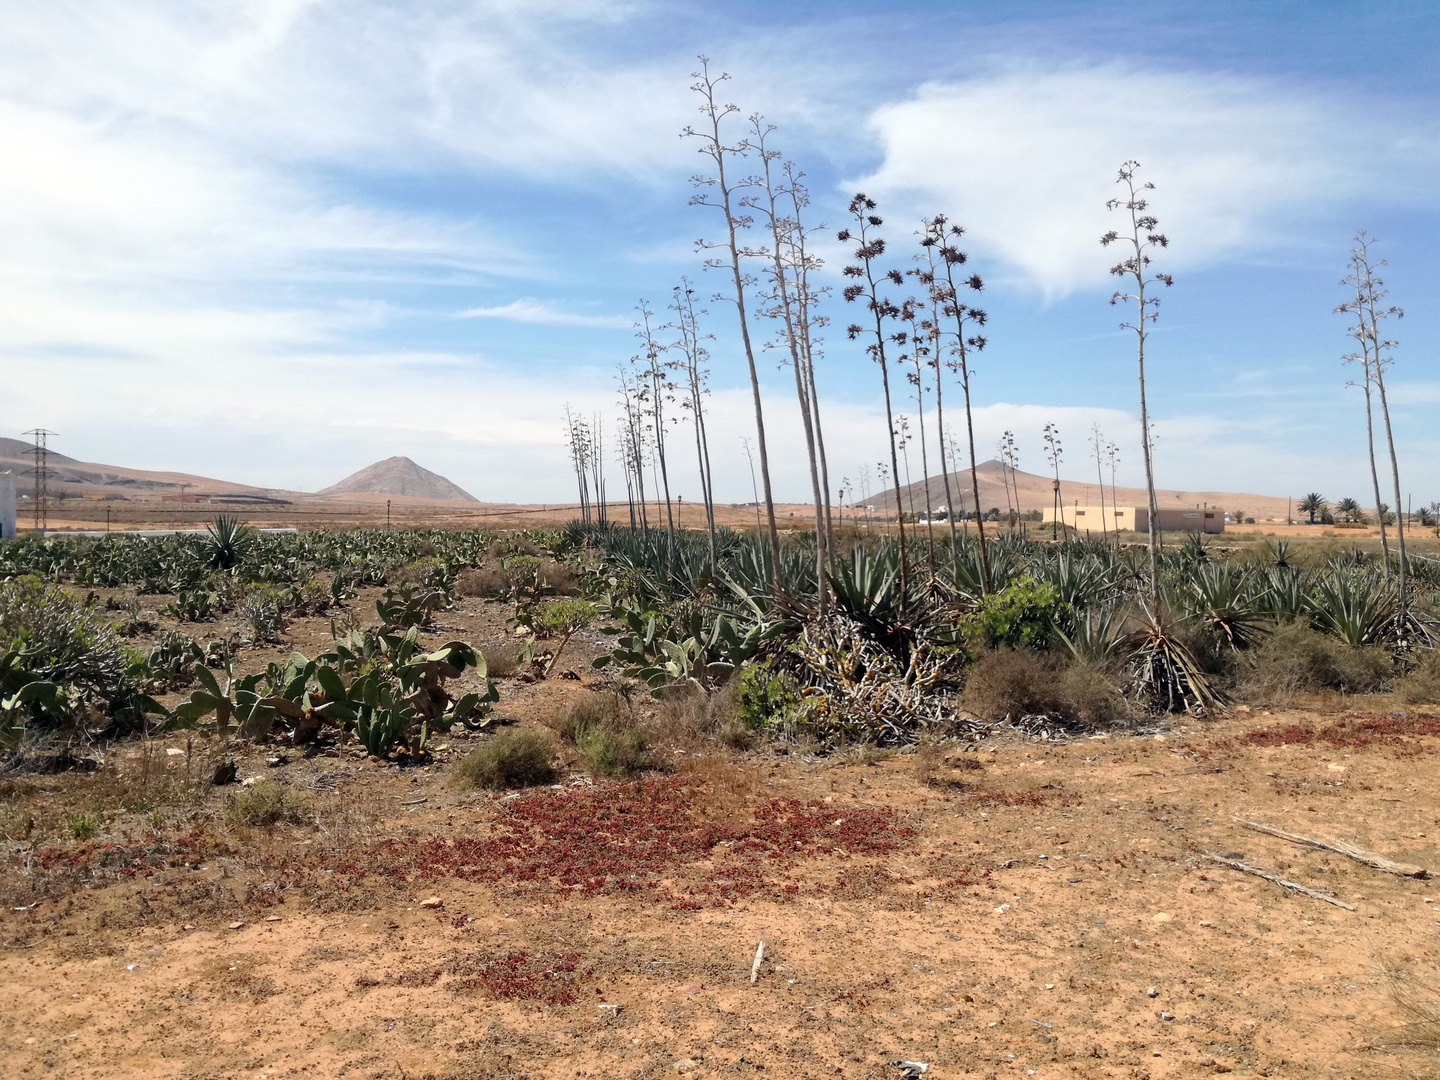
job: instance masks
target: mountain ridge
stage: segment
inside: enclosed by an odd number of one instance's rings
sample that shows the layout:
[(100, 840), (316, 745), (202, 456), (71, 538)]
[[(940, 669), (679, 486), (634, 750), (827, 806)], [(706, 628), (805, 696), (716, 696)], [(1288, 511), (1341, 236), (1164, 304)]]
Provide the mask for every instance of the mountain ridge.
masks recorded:
[[(1010, 470), (994, 458), (976, 466), (982, 510), (1015, 508), (1020, 512), (1051, 509), (1054, 501), (1054, 478), (1017, 470)], [(1159, 509), (1209, 506), (1261, 520), (1272, 519), (1281, 520), (1294, 513), (1288, 497), (1217, 491), (1190, 491), (1156, 488)], [(1065, 506), (1099, 506), (1102, 487), (1099, 477), (1092, 481), (1060, 478), (1060, 500)], [(1113, 488), (1107, 476), (1102, 484), (1105, 505), (1145, 506), (1148, 500), (1145, 489), (1120, 486)], [(966, 513), (974, 510), (969, 468), (949, 474), (951, 495)], [(923, 480), (900, 487), (903, 508), (923, 514), (926, 508), (926, 486)], [(931, 509), (947, 505), (943, 474), (928, 478)], [(873, 493), (869, 503), (879, 509), (894, 509), (895, 493), (892, 488)]]

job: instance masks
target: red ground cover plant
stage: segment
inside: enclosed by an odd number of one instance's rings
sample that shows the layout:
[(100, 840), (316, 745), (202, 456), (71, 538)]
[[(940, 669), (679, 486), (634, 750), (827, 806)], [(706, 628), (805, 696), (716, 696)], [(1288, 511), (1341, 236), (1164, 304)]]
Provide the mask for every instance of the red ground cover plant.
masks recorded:
[[(408, 883), (451, 877), (464, 881), (512, 885), (561, 894), (633, 894), (667, 902), (682, 910), (700, 905), (699, 896), (717, 904), (761, 893), (782, 900), (798, 893), (798, 886), (785, 875), (798, 861), (824, 854), (842, 857), (877, 855), (893, 851), (914, 834), (890, 808), (852, 807), (839, 810), (820, 802), (773, 798), (758, 805), (749, 814), (717, 820), (705, 817), (703, 787), (684, 777), (665, 777), (554, 792), (537, 792), (506, 804), (507, 814), (480, 837), (390, 838), (356, 850), (326, 867), (338, 887), (373, 875)], [(677, 878), (695, 879), (677, 892)]]
[(1348, 713), (1336, 722), (1323, 725), (1291, 723), (1264, 728), (1213, 743), (1208, 750), (1199, 753), (1202, 758), (1218, 753), (1236, 753), (1252, 747), (1315, 746), (1355, 751), (1381, 746), (1392, 748), (1405, 757), (1424, 752), (1424, 746), (1414, 741), (1417, 737), (1440, 736), (1440, 717), (1407, 713), (1388, 715)]
[(172, 867), (196, 864), (229, 853), (229, 847), (215, 838), (197, 832), (171, 839), (158, 838), (132, 842), (83, 842), (67, 845), (39, 847), (29, 856), (32, 869), (55, 875), (76, 875), (87, 881), (94, 878), (126, 879), (150, 874)]
[(557, 954), (549, 956), (533, 956), (523, 951), (516, 951), (494, 959), (474, 954), (448, 961), (447, 968), (454, 977), (445, 984), (447, 988), (481, 989), (495, 999), (537, 1001), (552, 1005), (571, 1004), (577, 1000), (579, 985), (587, 973), (578, 969), (578, 957), (574, 954)]

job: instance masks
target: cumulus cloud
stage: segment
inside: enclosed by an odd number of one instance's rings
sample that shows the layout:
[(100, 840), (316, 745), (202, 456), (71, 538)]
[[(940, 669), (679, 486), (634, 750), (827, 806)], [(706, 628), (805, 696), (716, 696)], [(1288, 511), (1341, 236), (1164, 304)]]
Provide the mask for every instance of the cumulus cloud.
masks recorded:
[(1112, 225), (1104, 203), (1119, 193), (1114, 182), (1121, 161), (1139, 160), (1143, 178), (1158, 185), (1152, 203), (1172, 243), (1166, 266), (1185, 267), (1275, 242), (1285, 223), (1324, 204), (1365, 192), (1380, 197), (1412, 185), (1440, 159), (1434, 121), (1412, 124), (1378, 118), (1357, 104), (1276, 82), (1223, 73), (1144, 69), (1118, 64), (1047, 67), (1019, 61), (993, 73), (966, 81), (926, 84), (908, 99), (875, 109), (868, 121), (884, 152), (879, 168), (856, 183), (917, 216), (941, 209), (966, 226), (979, 245), (1032, 285), (1054, 295), (1102, 281), (1112, 260), (1096, 241)]

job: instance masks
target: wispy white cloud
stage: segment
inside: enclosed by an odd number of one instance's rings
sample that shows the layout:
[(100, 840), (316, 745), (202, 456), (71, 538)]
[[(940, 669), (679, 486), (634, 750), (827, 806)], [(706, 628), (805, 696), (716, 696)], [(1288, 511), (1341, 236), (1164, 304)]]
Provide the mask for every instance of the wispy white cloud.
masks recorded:
[(1144, 178), (1157, 184), (1152, 204), (1171, 240), (1167, 267), (1192, 266), (1282, 240), (1285, 225), (1325, 204), (1366, 193), (1371, 199), (1418, 191), (1420, 181), (1440, 160), (1440, 128), (1432, 121), (1389, 120), (1348, 101), (1305, 87), (1217, 72), (1147, 69), (1121, 64), (1045, 66), (1019, 60), (967, 81), (927, 84), (908, 99), (875, 109), (868, 121), (885, 154), (879, 168), (856, 183), (914, 217), (942, 210), (967, 226), (976, 243), (1032, 285), (1055, 295), (1102, 281), (1114, 259), (1097, 244), (1101, 234), (1112, 226), (1104, 204), (1118, 193), (1114, 181), (1121, 161), (1137, 159)]
[(561, 310), (550, 305), (530, 298), (522, 298), (500, 306), (471, 308), (458, 312), (456, 317), (467, 319), (479, 318), (508, 320), (517, 322), (615, 329), (627, 329), (633, 327), (634, 319), (620, 316), (589, 315)]

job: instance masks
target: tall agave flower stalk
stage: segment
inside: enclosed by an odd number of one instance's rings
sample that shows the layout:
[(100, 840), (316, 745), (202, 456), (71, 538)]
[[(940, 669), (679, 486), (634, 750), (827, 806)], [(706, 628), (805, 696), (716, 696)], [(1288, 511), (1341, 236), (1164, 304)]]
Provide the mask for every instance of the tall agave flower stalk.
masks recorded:
[(1346, 363), (1360, 361), (1363, 365), (1369, 457), (1380, 525), (1386, 576), (1390, 575), (1390, 560), (1375, 457), (1371, 394), (1372, 384), (1379, 398), (1390, 460), (1394, 494), (1396, 534), (1399, 551), (1398, 579), (1400, 616), (1403, 623), (1406, 605), (1407, 561), (1402, 494), (1394, 439), (1384, 381), (1384, 370), (1393, 363), (1392, 351), (1398, 342), (1383, 338), (1380, 323), (1385, 318), (1403, 318), (1403, 311), (1396, 306), (1382, 307), (1388, 293), (1376, 271), (1386, 260), (1372, 261), (1369, 250), (1372, 239), (1362, 230), (1356, 237), (1350, 260), (1350, 272), (1342, 282), (1354, 288), (1355, 300), (1340, 305), (1335, 312), (1353, 315), (1356, 321), (1348, 333), (1361, 344), (1361, 353), (1346, 355)]
[(801, 182), (803, 175), (788, 161), (783, 167), (784, 189), (790, 201), (794, 226), (786, 235), (788, 251), (787, 262), (792, 269), (800, 350), (812, 417), (824, 507), (827, 555), (832, 573), (835, 565), (834, 545), (831, 541), (832, 509), (827, 457), (815, 371), (815, 360), (820, 351), (818, 332), (828, 321), (815, 311), (817, 302), (829, 289), (812, 287), (809, 274), (823, 265), (819, 258), (809, 253), (807, 238), (811, 231), (823, 231), (823, 224), (812, 230), (803, 225), (802, 212), (809, 204), (808, 190)]
[(1097, 479), (1099, 486), (1101, 504), (1102, 540), (1108, 540), (1108, 523), (1106, 517), (1104, 484), (1102, 466), (1102, 461), (1104, 450), (1104, 442), (1103, 435), (1098, 422), (1093, 425), (1091, 443), (1092, 455), (1097, 468)]
[(983, 290), (983, 281), (977, 273), (962, 279), (962, 268), (969, 257), (957, 247), (957, 242), (964, 232), (963, 226), (950, 225), (945, 215), (937, 215), (926, 223), (926, 238), (938, 251), (944, 280), (937, 279), (935, 287), (941, 290), (942, 315), (953, 324), (950, 345), (951, 358), (945, 366), (960, 376), (965, 411), (972, 491), (984, 593), (988, 594), (990, 587), (990, 572), (984, 532), (983, 514), (980, 503), (970, 381), (970, 355), (984, 350), (987, 338), (974, 331), (987, 324), (986, 312), (962, 302), (960, 290), (964, 288), (976, 295)]
[(817, 608), (822, 616), (828, 610), (826, 574), (828, 559), (828, 535), (824, 493), (821, 480), (817, 434), (813, 416), (808, 359), (801, 328), (807, 316), (800, 308), (798, 269), (794, 262), (797, 252), (796, 232), (803, 230), (800, 221), (783, 210), (785, 196), (797, 215), (803, 199), (787, 187), (795, 183), (789, 176), (779, 182), (772, 176), (772, 164), (781, 154), (767, 147), (766, 139), (775, 129), (756, 115), (751, 117), (751, 143), (761, 163), (761, 172), (754, 183), (760, 194), (743, 198), (740, 205), (757, 213), (770, 228), (771, 246), (760, 253), (768, 257), (769, 306), (759, 310), (761, 314), (778, 321), (782, 346), (787, 354), (794, 378), (805, 440), (815, 513)]
[(1153, 471), (1153, 442), (1146, 395), (1145, 350), (1150, 327), (1158, 318), (1159, 298), (1149, 293), (1155, 284), (1173, 285), (1172, 275), (1150, 272), (1151, 249), (1168, 247), (1168, 238), (1157, 231), (1158, 221), (1148, 210), (1148, 200), (1142, 193), (1154, 189), (1153, 183), (1136, 183), (1138, 163), (1130, 159), (1120, 167), (1117, 182), (1125, 187), (1126, 197), (1108, 200), (1108, 210), (1123, 210), (1128, 218), (1127, 231), (1110, 230), (1101, 239), (1102, 247), (1119, 242), (1127, 252), (1126, 257), (1110, 269), (1111, 274), (1128, 280), (1133, 292), (1118, 290), (1111, 295), (1111, 306), (1124, 302), (1135, 304), (1135, 321), (1120, 324), (1122, 329), (1130, 329), (1136, 334), (1142, 444), (1148, 500), (1150, 564), (1151, 575), (1150, 588), (1152, 604), (1158, 605), (1160, 596), (1158, 510)]
[(929, 488), (928, 455), (924, 417), (925, 413), (923, 399), (926, 390), (925, 371), (931, 364), (931, 324), (925, 317), (913, 297), (902, 304), (900, 317), (910, 329), (896, 336), (896, 343), (909, 348), (909, 352), (900, 356), (898, 361), (909, 363), (911, 369), (905, 374), (915, 391), (927, 527), (928, 563), (932, 581), (935, 574), (933, 525), (933, 511)]
[(627, 485), (631, 506), (630, 510), (631, 528), (636, 527), (638, 506), (638, 525), (644, 531), (648, 531), (643, 464), (645, 459), (643, 406), (637, 396), (637, 389), (631, 381), (624, 367), (619, 366), (617, 379), (620, 390), (624, 438), (621, 449), (621, 459), (626, 471)]
[(578, 495), (582, 521), (587, 524), (591, 524), (591, 517), (589, 501), (589, 464), (586, 458), (589, 444), (589, 439), (584, 419), (572, 413), (569, 404), (565, 403), (564, 410), (567, 432), (567, 442), (573, 468), (576, 472)]
[(605, 524), (608, 520), (608, 515), (604, 471), (604, 429), (602, 416), (597, 410), (592, 416), (590, 427), (590, 441), (588, 455), (596, 507), (595, 520), (600, 524)]
[(903, 277), (898, 270), (884, 271), (877, 280), (875, 263), (886, 252), (885, 240), (872, 232), (883, 224), (883, 219), (874, 213), (877, 203), (861, 192), (851, 199), (847, 212), (856, 220), (855, 228), (840, 230), (837, 238), (842, 242), (853, 240), (857, 243), (854, 255), (856, 262), (843, 268), (843, 275), (854, 282), (844, 288), (843, 296), (848, 303), (863, 299), (873, 321), (873, 331), (852, 323), (846, 330), (852, 341), (873, 332), (873, 340), (867, 344), (867, 352), (881, 370), (890, 452), (890, 471), (893, 478), (898, 525), (902, 604), (908, 595), (908, 563), (904, 517), (900, 488), (900, 470), (896, 439), (895, 419), (888, 375), (886, 320), (893, 319), (899, 314), (899, 308), (879, 292), (880, 281), (887, 280), (898, 286), (903, 284)]
[(681, 334), (676, 346), (683, 359), (680, 364), (684, 374), (686, 395), (681, 404), (690, 413), (695, 433), (697, 458), (707, 526), (710, 565), (713, 573), (716, 563), (716, 538), (712, 474), (705, 417), (704, 400), (708, 392), (708, 350), (704, 344), (712, 336), (700, 334), (698, 316), (704, 311), (697, 311), (694, 292), (688, 279), (682, 277), (680, 284), (673, 289), (673, 302), (670, 308), (677, 316), (673, 327)]
[(651, 435), (654, 467), (658, 475), (657, 495), (664, 494), (667, 531), (673, 544), (674, 524), (665, 445), (667, 418), (665, 404), (673, 400), (674, 384), (669, 380), (667, 365), (662, 359), (666, 346), (655, 337), (655, 329), (652, 325), (653, 313), (642, 299), (637, 306), (636, 332), (643, 348), (631, 361), (637, 368), (637, 398), (646, 413)]
[(917, 256), (924, 264), (912, 271), (927, 291), (929, 318), (925, 325), (929, 355), (926, 364), (934, 371), (934, 386), (936, 398), (936, 419), (943, 487), (946, 498), (946, 513), (953, 547), (957, 540), (955, 520), (956, 504), (951, 482), (953, 445), (947, 455), (948, 429), (944, 421), (940, 323), (942, 306), (946, 298), (946, 290), (938, 287), (936, 272), (937, 249), (939, 244), (931, 237), (927, 221), (921, 235), (922, 252)]
[(700, 249), (722, 251), (724, 256), (706, 260), (706, 268), (728, 270), (732, 279), (733, 294), (719, 297), (735, 305), (751, 386), (756, 425), (756, 438), (772, 562), (773, 586), (777, 592), (782, 588), (782, 558), (770, 478), (761, 389), (746, 307), (746, 289), (751, 280), (742, 268), (742, 255), (748, 254), (739, 240), (741, 231), (749, 228), (752, 218), (743, 212), (735, 193), (737, 186), (726, 165), (745, 155), (751, 147), (746, 139), (729, 146), (722, 137), (722, 123), (729, 116), (740, 111), (736, 105), (717, 102), (716, 89), (729, 78), (726, 74), (711, 76), (707, 58), (701, 57), (701, 71), (696, 73), (692, 88), (702, 99), (700, 111), (705, 120), (701, 131), (687, 125), (681, 136), (700, 140), (700, 153), (710, 159), (714, 170), (712, 175), (691, 177), (698, 190), (690, 204), (715, 208), (724, 216), (725, 240), (718, 244), (699, 242)]

